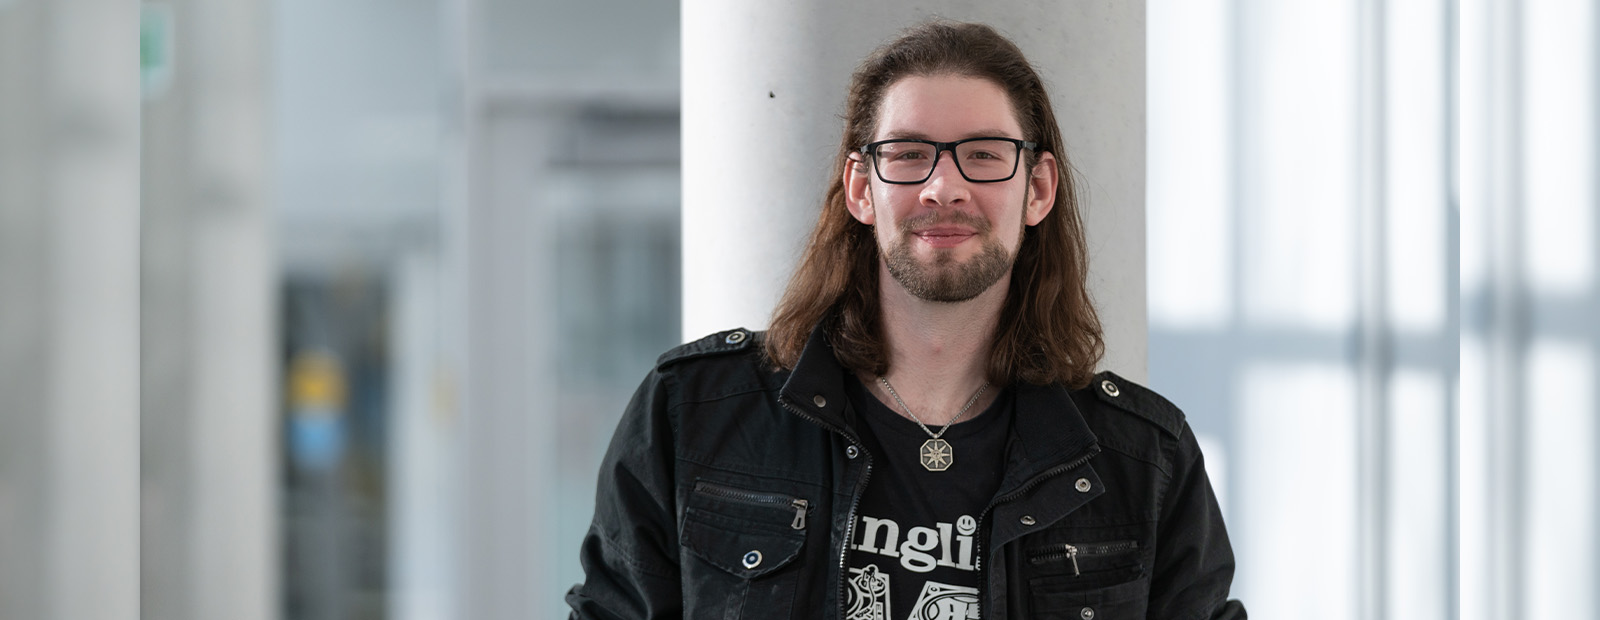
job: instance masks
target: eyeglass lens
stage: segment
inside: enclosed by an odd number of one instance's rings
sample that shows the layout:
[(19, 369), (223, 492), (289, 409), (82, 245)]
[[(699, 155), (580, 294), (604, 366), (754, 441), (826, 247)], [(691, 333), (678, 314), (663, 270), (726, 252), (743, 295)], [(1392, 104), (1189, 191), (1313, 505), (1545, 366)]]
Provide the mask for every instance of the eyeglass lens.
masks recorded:
[[(1016, 143), (1004, 140), (973, 140), (958, 144), (953, 150), (955, 162), (962, 173), (971, 181), (996, 181), (1003, 180), (1013, 175), (1020, 150)], [(937, 161), (937, 149), (935, 145), (918, 142), (889, 142), (878, 146), (875, 154), (880, 175), (888, 182), (919, 182), (928, 178)]]

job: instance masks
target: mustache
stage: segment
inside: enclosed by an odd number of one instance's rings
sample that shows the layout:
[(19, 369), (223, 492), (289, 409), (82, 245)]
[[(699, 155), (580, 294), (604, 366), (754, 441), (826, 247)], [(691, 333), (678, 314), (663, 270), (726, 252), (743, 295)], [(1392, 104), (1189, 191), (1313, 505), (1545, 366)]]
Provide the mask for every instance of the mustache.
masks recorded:
[(979, 234), (986, 234), (990, 232), (991, 227), (988, 221), (981, 217), (959, 211), (945, 211), (932, 213), (907, 219), (900, 222), (897, 228), (900, 233), (909, 234), (916, 230), (942, 225), (960, 225), (972, 228)]

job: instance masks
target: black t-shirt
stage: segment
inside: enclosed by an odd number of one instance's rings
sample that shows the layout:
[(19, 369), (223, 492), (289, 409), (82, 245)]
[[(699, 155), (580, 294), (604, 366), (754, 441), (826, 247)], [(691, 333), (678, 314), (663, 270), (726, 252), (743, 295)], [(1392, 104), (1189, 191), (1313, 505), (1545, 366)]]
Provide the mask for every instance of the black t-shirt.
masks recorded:
[(858, 508), (849, 564), (846, 620), (965, 620), (977, 617), (977, 598), (981, 577), (978, 558), (976, 519), (998, 489), (1003, 475), (1006, 443), (1013, 413), (1010, 390), (1003, 393), (982, 415), (957, 423), (940, 437), (950, 444), (953, 461), (945, 471), (930, 471), (921, 464), (921, 448), (931, 437), (918, 424), (889, 409), (852, 376), (846, 382), (848, 395), (857, 414), (863, 446), (874, 456), (874, 469)]

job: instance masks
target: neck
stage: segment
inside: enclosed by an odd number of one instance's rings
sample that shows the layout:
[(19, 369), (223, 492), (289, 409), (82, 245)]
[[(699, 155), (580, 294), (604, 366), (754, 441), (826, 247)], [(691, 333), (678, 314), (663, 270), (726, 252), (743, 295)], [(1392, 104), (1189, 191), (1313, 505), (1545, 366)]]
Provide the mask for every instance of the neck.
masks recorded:
[[(973, 299), (954, 303), (930, 302), (910, 295), (880, 266), (880, 301), (889, 368), (886, 376), (907, 406), (926, 424), (943, 425), (952, 420), (977, 390), (987, 382), (987, 369), (995, 331), (1008, 289), (1009, 277), (1003, 277), (993, 286)], [(976, 418), (996, 397), (999, 386), (991, 386), (968, 411), (963, 420)], [(863, 376), (863, 380), (887, 406), (905, 416), (898, 404), (878, 385), (875, 377)]]

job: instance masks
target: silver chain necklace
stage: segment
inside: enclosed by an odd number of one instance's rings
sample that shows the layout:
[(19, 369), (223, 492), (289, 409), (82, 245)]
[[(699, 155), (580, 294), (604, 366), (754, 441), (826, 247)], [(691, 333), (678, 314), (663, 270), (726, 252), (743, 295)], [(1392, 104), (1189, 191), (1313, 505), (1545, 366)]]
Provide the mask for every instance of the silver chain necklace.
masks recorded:
[(986, 390), (988, 386), (986, 382), (975, 392), (954, 418), (944, 425), (938, 433), (931, 431), (926, 424), (910, 410), (884, 376), (879, 376), (878, 381), (901, 407), (931, 438), (923, 443), (920, 450), (920, 462), (928, 471), (945, 471), (953, 464), (953, 451), (951, 445), (940, 437), (952, 426), (959, 421)]

